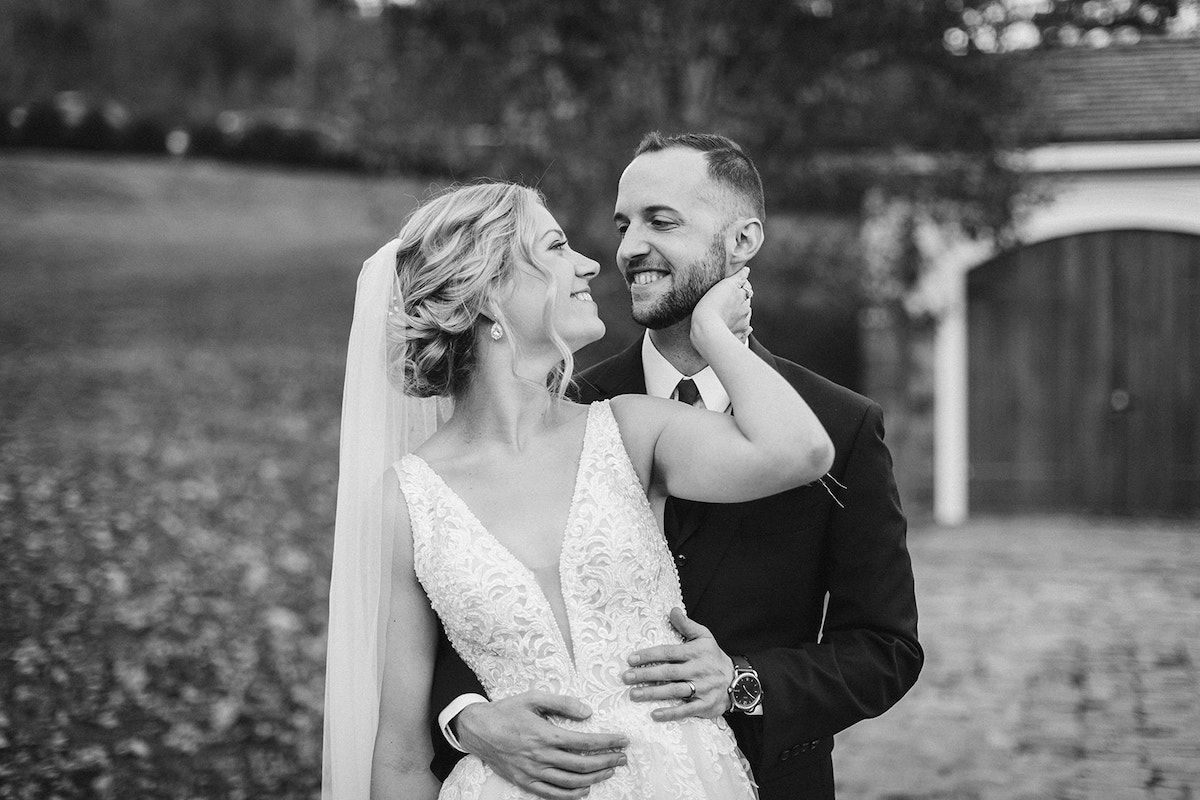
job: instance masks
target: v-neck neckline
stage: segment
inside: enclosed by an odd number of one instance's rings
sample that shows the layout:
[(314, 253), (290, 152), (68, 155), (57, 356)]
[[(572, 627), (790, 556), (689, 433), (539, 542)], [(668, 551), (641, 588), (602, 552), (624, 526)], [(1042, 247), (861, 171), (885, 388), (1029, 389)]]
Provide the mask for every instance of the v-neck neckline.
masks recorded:
[(414, 459), (441, 485), (469, 522), (508, 559), (512, 561), (526, 576), (541, 599), (550, 616), (551, 626), (564, 649), (564, 653), (572, 670), (576, 670), (574, 636), (571, 627), (571, 613), (566, 601), (564, 560), (566, 552), (567, 538), (577, 513), (582, 485), (581, 478), (591, 437), (593, 411), (598, 402), (588, 406), (580, 444), (571, 497), (558, 546), (557, 566), (559, 577), (559, 594), (567, 619), (567, 632), (563, 631), (558, 622), (552, 606), (541, 583), (537, 579), (537, 573), (517, 556), (485, 526), (469, 505), (428, 462), (415, 453), (408, 454)]

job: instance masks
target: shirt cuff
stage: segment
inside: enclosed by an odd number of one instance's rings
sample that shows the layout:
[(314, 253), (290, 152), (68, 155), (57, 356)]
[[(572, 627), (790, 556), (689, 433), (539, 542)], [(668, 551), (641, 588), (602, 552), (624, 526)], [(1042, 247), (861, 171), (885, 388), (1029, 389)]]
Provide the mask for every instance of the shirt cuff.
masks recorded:
[(460, 744), (452, 730), (450, 724), (459, 713), (470, 705), (489, 702), (488, 698), (474, 693), (467, 693), (459, 696), (444, 708), (438, 716), (438, 724), (441, 731), (448, 744), (456, 750), (463, 753), (467, 752)]

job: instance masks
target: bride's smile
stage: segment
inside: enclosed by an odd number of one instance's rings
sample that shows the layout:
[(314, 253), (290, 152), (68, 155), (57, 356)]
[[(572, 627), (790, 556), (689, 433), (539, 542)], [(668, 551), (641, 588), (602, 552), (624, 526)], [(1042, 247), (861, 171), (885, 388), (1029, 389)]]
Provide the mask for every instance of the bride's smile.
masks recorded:
[(517, 263), (508, 293), (499, 304), (524, 357), (544, 351), (554, 353), (553, 334), (559, 336), (571, 352), (603, 337), (605, 328), (590, 290), (590, 282), (600, 271), (599, 263), (575, 251), (552, 214), (544, 206), (536, 205), (531, 212), (533, 233), (528, 263)]

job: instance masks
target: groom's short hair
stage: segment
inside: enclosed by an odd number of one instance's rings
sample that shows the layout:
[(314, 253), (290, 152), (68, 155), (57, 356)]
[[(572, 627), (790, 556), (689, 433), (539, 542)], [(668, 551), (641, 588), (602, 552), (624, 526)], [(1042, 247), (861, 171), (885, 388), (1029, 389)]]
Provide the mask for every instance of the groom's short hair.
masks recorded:
[(645, 134), (635, 151), (634, 157), (673, 148), (684, 148), (696, 150), (704, 154), (707, 164), (707, 172), (710, 179), (733, 193), (740, 207), (739, 213), (745, 211), (765, 222), (765, 201), (760, 173), (752, 160), (736, 142), (720, 134), (708, 133), (688, 133), (666, 136), (656, 130)]

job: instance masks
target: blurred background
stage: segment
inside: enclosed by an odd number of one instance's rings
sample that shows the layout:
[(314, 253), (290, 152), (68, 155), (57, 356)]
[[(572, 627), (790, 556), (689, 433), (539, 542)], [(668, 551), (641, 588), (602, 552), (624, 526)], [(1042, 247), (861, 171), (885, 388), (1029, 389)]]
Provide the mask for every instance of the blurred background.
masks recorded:
[[(586, 367), (637, 336), (613, 258), (617, 242), (610, 215), (618, 177), (644, 131), (718, 131), (739, 140), (760, 165), (768, 198), (767, 245), (755, 263), (755, 332), (769, 348), (882, 402), (912, 538), (931, 666), (912, 696), (882, 720), (857, 726), (837, 752), (843, 797), (1191, 797), (1200, 786), (1200, 691), (1193, 659), (1200, 584), (1200, 313), (1200, 7), (1195, 0), (587, 0), (207, 0), (0, 0), (0, 649), (0, 797), (315, 797), (319, 789), (324, 640), (343, 359), (357, 269), (432, 189), (484, 175), (539, 185), (576, 246), (605, 267), (593, 286), (610, 334), (578, 355)], [(1029, 649), (1039, 618), (1062, 625)], [(964, 751), (962, 730), (983, 735), (977, 752)], [(1161, 685), (1158, 705), (1130, 701)], [(1139, 599), (1122, 607), (1112, 585)]]

